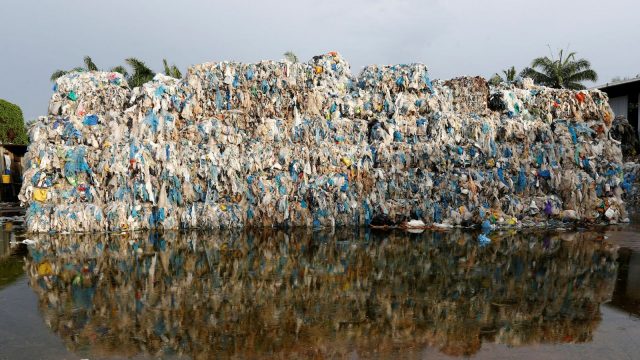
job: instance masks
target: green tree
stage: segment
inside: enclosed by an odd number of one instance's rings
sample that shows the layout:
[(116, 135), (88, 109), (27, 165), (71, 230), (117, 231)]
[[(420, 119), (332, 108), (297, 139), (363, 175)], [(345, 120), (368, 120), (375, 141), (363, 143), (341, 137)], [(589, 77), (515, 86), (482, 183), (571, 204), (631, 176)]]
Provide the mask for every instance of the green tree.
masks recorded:
[(511, 66), (511, 67), (507, 69), (502, 71), (503, 75), (503, 76), (497, 73), (494, 74), (489, 81), (490, 84), (495, 86), (502, 82), (514, 82), (517, 76), (517, 72), (514, 66)]
[(516, 80), (517, 74), (516, 70), (514, 66), (511, 66), (511, 67), (505, 70), (503, 70), (504, 78), (505, 81), (508, 82), (512, 82)]
[(286, 60), (291, 61), (289, 62), (295, 63), (299, 62), (299, 60), (296, 54), (291, 51), (288, 51), (283, 54)]
[(74, 68), (70, 70), (57, 70), (53, 72), (50, 78), (51, 81), (55, 81), (60, 77), (65, 75), (71, 72), (94, 71), (98, 71), (98, 67), (92, 60), (90, 56), (85, 56), (83, 60), (84, 66)]
[(170, 66), (169, 65), (166, 59), (163, 59), (163, 64), (165, 75), (173, 77), (178, 79), (182, 78), (182, 74), (178, 68), (175, 64)]
[(136, 58), (128, 58), (124, 61), (132, 68), (132, 72), (126, 77), (130, 87), (137, 87), (142, 85), (147, 82), (152, 80), (156, 73), (148, 67), (143, 61)]
[(598, 77), (596, 72), (591, 69), (591, 65), (589, 61), (585, 59), (577, 59), (574, 51), (565, 56), (564, 50), (560, 50), (557, 59), (553, 57), (540, 57), (533, 60), (531, 66), (524, 69), (522, 73), (522, 77), (531, 77), (537, 84), (555, 88), (563, 88), (577, 90), (586, 89), (582, 82), (585, 81), (597, 81)]
[[(135, 87), (140, 86), (146, 82), (151, 81), (155, 75), (155, 72), (146, 65), (143, 61), (133, 57), (125, 59), (126, 64), (132, 69), (128, 71), (127, 67), (121, 65), (113, 67), (109, 70), (112, 72), (117, 72), (123, 75), (126, 79), (130, 87)], [(79, 71), (99, 71), (99, 69), (89, 56), (84, 56), (84, 67), (77, 67), (70, 70), (56, 70), (51, 76), (51, 80), (54, 81), (58, 78), (70, 72)], [(182, 74), (176, 65), (169, 65), (166, 59), (163, 59), (164, 70), (166, 75), (176, 78), (181, 78)]]
[(122, 74), (126, 79), (129, 75), (129, 73), (128, 71), (124, 66), (120, 65), (113, 67), (109, 70), (112, 72), (116, 72)]
[(0, 143), (20, 144), (24, 145), (28, 144), (28, 138), (24, 122), (23, 114), (19, 106), (4, 100), (0, 99)]

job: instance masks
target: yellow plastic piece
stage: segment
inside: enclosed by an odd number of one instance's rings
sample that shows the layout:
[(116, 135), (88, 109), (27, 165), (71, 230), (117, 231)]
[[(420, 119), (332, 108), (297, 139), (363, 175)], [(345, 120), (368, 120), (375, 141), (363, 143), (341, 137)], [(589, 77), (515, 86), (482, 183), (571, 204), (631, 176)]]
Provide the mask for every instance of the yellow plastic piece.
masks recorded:
[(45, 202), (47, 198), (48, 190), (49, 189), (43, 188), (35, 188), (33, 192), (33, 199), (40, 202)]
[(44, 262), (39, 265), (38, 264), (37, 271), (39, 276), (48, 276), (52, 274), (52, 268), (50, 263), (48, 262)]

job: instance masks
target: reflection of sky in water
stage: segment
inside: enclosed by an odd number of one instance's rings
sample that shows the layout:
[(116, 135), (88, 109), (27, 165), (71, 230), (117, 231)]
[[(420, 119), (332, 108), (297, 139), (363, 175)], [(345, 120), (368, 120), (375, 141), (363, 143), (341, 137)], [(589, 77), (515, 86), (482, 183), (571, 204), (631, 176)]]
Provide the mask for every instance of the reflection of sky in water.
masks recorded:
[(364, 356), (430, 346), (450, 355), (475, 354), (484, 342), (497, 342), (515, 346), (536, 343), (570, 343), (590, 341), (600, 319), (600, 305), (611, 298), (617, 273), (616, 247), (595, 239), (594, 233), (492, 233), (490, 245), (478, 246), (477, 234), (462, 232), (408, 234), (400, 232), (372, 233), (362, 230), (331, 233), (263, 230), (259, 231), (208, 233), (138, 233), (131, 235), (39, 236), (39, 245), (32, 247), (26, 269), (46, 322), (72, 350), (81, 353), (131, 355), (142, 352), (153, 354), (183, 354), (203, 359), (213, 354), (247, 356), (302, 356), (341, 357), (354, 352)]

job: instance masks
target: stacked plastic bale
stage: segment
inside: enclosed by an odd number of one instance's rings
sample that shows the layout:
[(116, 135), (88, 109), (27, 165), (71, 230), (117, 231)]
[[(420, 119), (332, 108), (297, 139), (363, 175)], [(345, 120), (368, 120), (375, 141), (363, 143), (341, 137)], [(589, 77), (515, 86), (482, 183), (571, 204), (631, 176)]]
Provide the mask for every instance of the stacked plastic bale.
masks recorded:
[(407, 65), (383, 66), (367, 66), (358, 77), (357, 86), (353, 92), (353, 96), (361, 99), (362, 103), (359, 113), (369, 122), (368, 144), (370, 151), (366, 158), (371, 160), (367, 175), (370, 181), (370, 187), (363, 195), (363, 202), (369, 214), (365, 220), (370, 222), (376, 214), (383, 214), (387, 217), (396, 218), (403, 216), (408, 217), (410, 212), (415, 209), (415, 183), (423, 182), (419, 174), (414, 173), (412, 144), (418, 128), (418, 116), (427, 110), (425, 98), (431, 96), (432, 86), (425, 66), (421, 64), (411, 64)]
[[(343, 98), (350, 85), (349, 66), (336, 53), (316, 57), (307, 64), (265, 61), (254, 65), (230, 63), (213, 63), (196, 66), (190, 70), (185, 81), (194, 94), (189, 102), (194, 109), (201, 103), (212, 104), (198, 121), (211, 117), (226, 119), (234, 116), (243, 122), (230, 124), (236, 129), (241, 128), (241, 141), (227, 163), (219, 164), (223, 171), (234, 170), (228, 179), (222, 179), (218, 186), (225, 187), (237, 183), (229, 199), (239, 201), (238, 211), (229, 225), (249, 224), (258, 225), (335, 225), (335, 219), (330, 215), (337, 207), (343, 210), (355, 207), (345, 205), (348, 174), (343, 169), (358, 150), (359, 143), (351, 142), (353, 127), (339, 116), (344, 109)], [(228, 152), (237, 145), (222, 141), (218, 146)], [(221, 198), (227, 214), (235, 205)], [(342, 223), (352, 223), (352, 219), (348, 217)], [(333, 125), (334, 118), (340, 129)], [(359, 124), (360, 133), (365, 125)], [(216, 160), (225, 156), (215, 156)], [(189, 215), (193, 219), (197, 214)]]
[[(351, 76), (348, 63), (337, 53), (330, 53), (326, 55), (314, 57), (308, 64), (313, 69), (312, 74), (314, 87), (309, 90), (306, 105), (302, 107), (301, 115), (306, 121), (296, 130), (305, 128), (305, 132), (313, 134), (313, 141), (307, 145), (304, 151), (305, 164), (303, 168), (312, 170), (304, 174), (299, 189), (295, 193), (294, 198), (298, 199), (299, 207), (306, 208), (311, 216), (307, 223), (313, 227), (326, 226), (345, 226), (363, 223), (366, 215), (362, 203), (363, 185), (360, 180), (362, 165), (360, 161), (370, 153), (367, 142), (368, 123), (359, 117), (357, 103), (351, 95), (355, 84), (354, 80)], [(292, 143), (293, 154), (299, 146)], [(322, 104), (317, 108), (318, 99), (322, 99)]]
[(27, 213), (28, 229), (32, 231), (78, 231), (105, 230), (103, 209), (110, 191), (103, 186), (115, 170), (104, 160), (120, 157), (119, 149), (127, 135), (128, 130), (123, 123), (123, 111), (129, 96), (126, 80), (118, 73), (73, 73), (57, 80), (49, 107), (49, 115), (39, 119), (30, 130), (31, 141), (26, 158), (27, 164), (20, 199), (30, 203)]
[[(187, 101), (182, 115), (191, 118), (203, 137), (212, 135), (204, 166), (209, 172), (202, 174), (207, 183), (208, 197), (188, 209), (183, 216), (184, 222), (212, 227), (225, 226), (238, 226), (247, 222), (263, 222), (277, 221), (277, 217), (257, 209), (261, 206), (270, 210), (287, 200), (281, 199), (284, 187), (279, 183), (284, 173), (280, 158), (282, 144), (288, 140), (288, 134), (294, 123), (295, 94), (300, 92), (299, 88), (305, 85), (305, 70), (301, 64), (294, 64), (263, 61), (257, 64), (224, 63), (209, 63), (196, 66), (190, 69), (185, 80), (185, 87), (193, 96)], [(212, 127), (203, 126), (210, 122)]]
[[(336, 52), (312, 58), (307, 64), (267, 61), (251, 64), (226, 62), (195, 65), (181, 81), (159, 75), (152, 81), (129, 92), (119, 75), (112, 73), (75, 74), (61, 79), (51, 102), (51, 115), (34, 127), (33, 168), (28, 176), (35, 180), (23, 187), (20, 200), (32, 203), (30, 230), (125, 230), (149, 228), (264, 226), (333, 226), (369, 224), (379, 214), (395, 225), (409, 218), (446, 226), (481, 224), (486, 221), (503, 226), (548, 224), (563, 220), (618, 221), (626, 218), (622, 198), (625, 187), (622, 177), (619, 144), (609, 139), (610, 114), (605, 95), (597, 91), (578, 92), (537, 87), (527, 83), (490, 89), (484, 79), (468, 77), (432, 82), (424, 65), (369, 66), (358, 77), (351, 77), (348, 64)], [(53, 169), (47, 159), (62, 151), (68, 177), (62, 170), (36, 173), (37, 169)], [(77, 190), (60, 196), (42, 196), (42, 189), (55, 186)]]
[(532, 215), (543, 212), (550, 217), (569, 219), (620, 221), (627, 217), (622, 197), (624, 189), (622, 185), (623, 176), (620, 146), (609, 136), (612, 114), (605, 94), (597, 90), (585, 91), (574, 91), (545, 88), (526, 83), (519, 87), (503, 86), (494, 90), (494, 110), (501, 112), (501, 132), (508, 136), (515, 131), (517, 139), (523, 140), (520, 161), (520, 169), (511, 169), (510, 174), (512, 178), (520, 177), (519, 183), (525, 185), (522, 198), (526, 206), (525, 211)]

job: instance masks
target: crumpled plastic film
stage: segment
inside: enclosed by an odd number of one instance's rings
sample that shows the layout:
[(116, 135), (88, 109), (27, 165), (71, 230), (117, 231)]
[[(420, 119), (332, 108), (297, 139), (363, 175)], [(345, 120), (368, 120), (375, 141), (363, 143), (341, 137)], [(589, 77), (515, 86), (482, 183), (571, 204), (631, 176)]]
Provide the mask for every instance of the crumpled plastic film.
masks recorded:
[(30, 128), (31, 142), (20, 201), (28, 204), (26, 227), (31, 231), (117, 231), (156, 228), (208, 228), (252, 226), (291, 226), (322, 227), (376, 225), (398, 225), (410, 220), (420, 220), (427, 226), (470, 226), (489, 222), (493, 227), (562, 226), (568, 221), (613, 223), (628, 220), (624, 204), (628, 191), (619, 143), (610, 137), (612, 114), (605, 94), (597, 90), (579, 91), (551, 89), (533, 85), (530, 80), (490, 87), (482, 77), (463, 77), (445, 81), (431, 80), (425, 65), (366, 66), (358, 76), (351, 76), (349, 63), (333, 51), (304, 63), (265, 61), (253, 64), (229, 62), (205, 63), (189, 68), (183, 80), (160, 75), (142, 86), (130, 90), (120, 74), (95, 72), (73, 73), (58, 79), (51, 99), (48, 114)]

